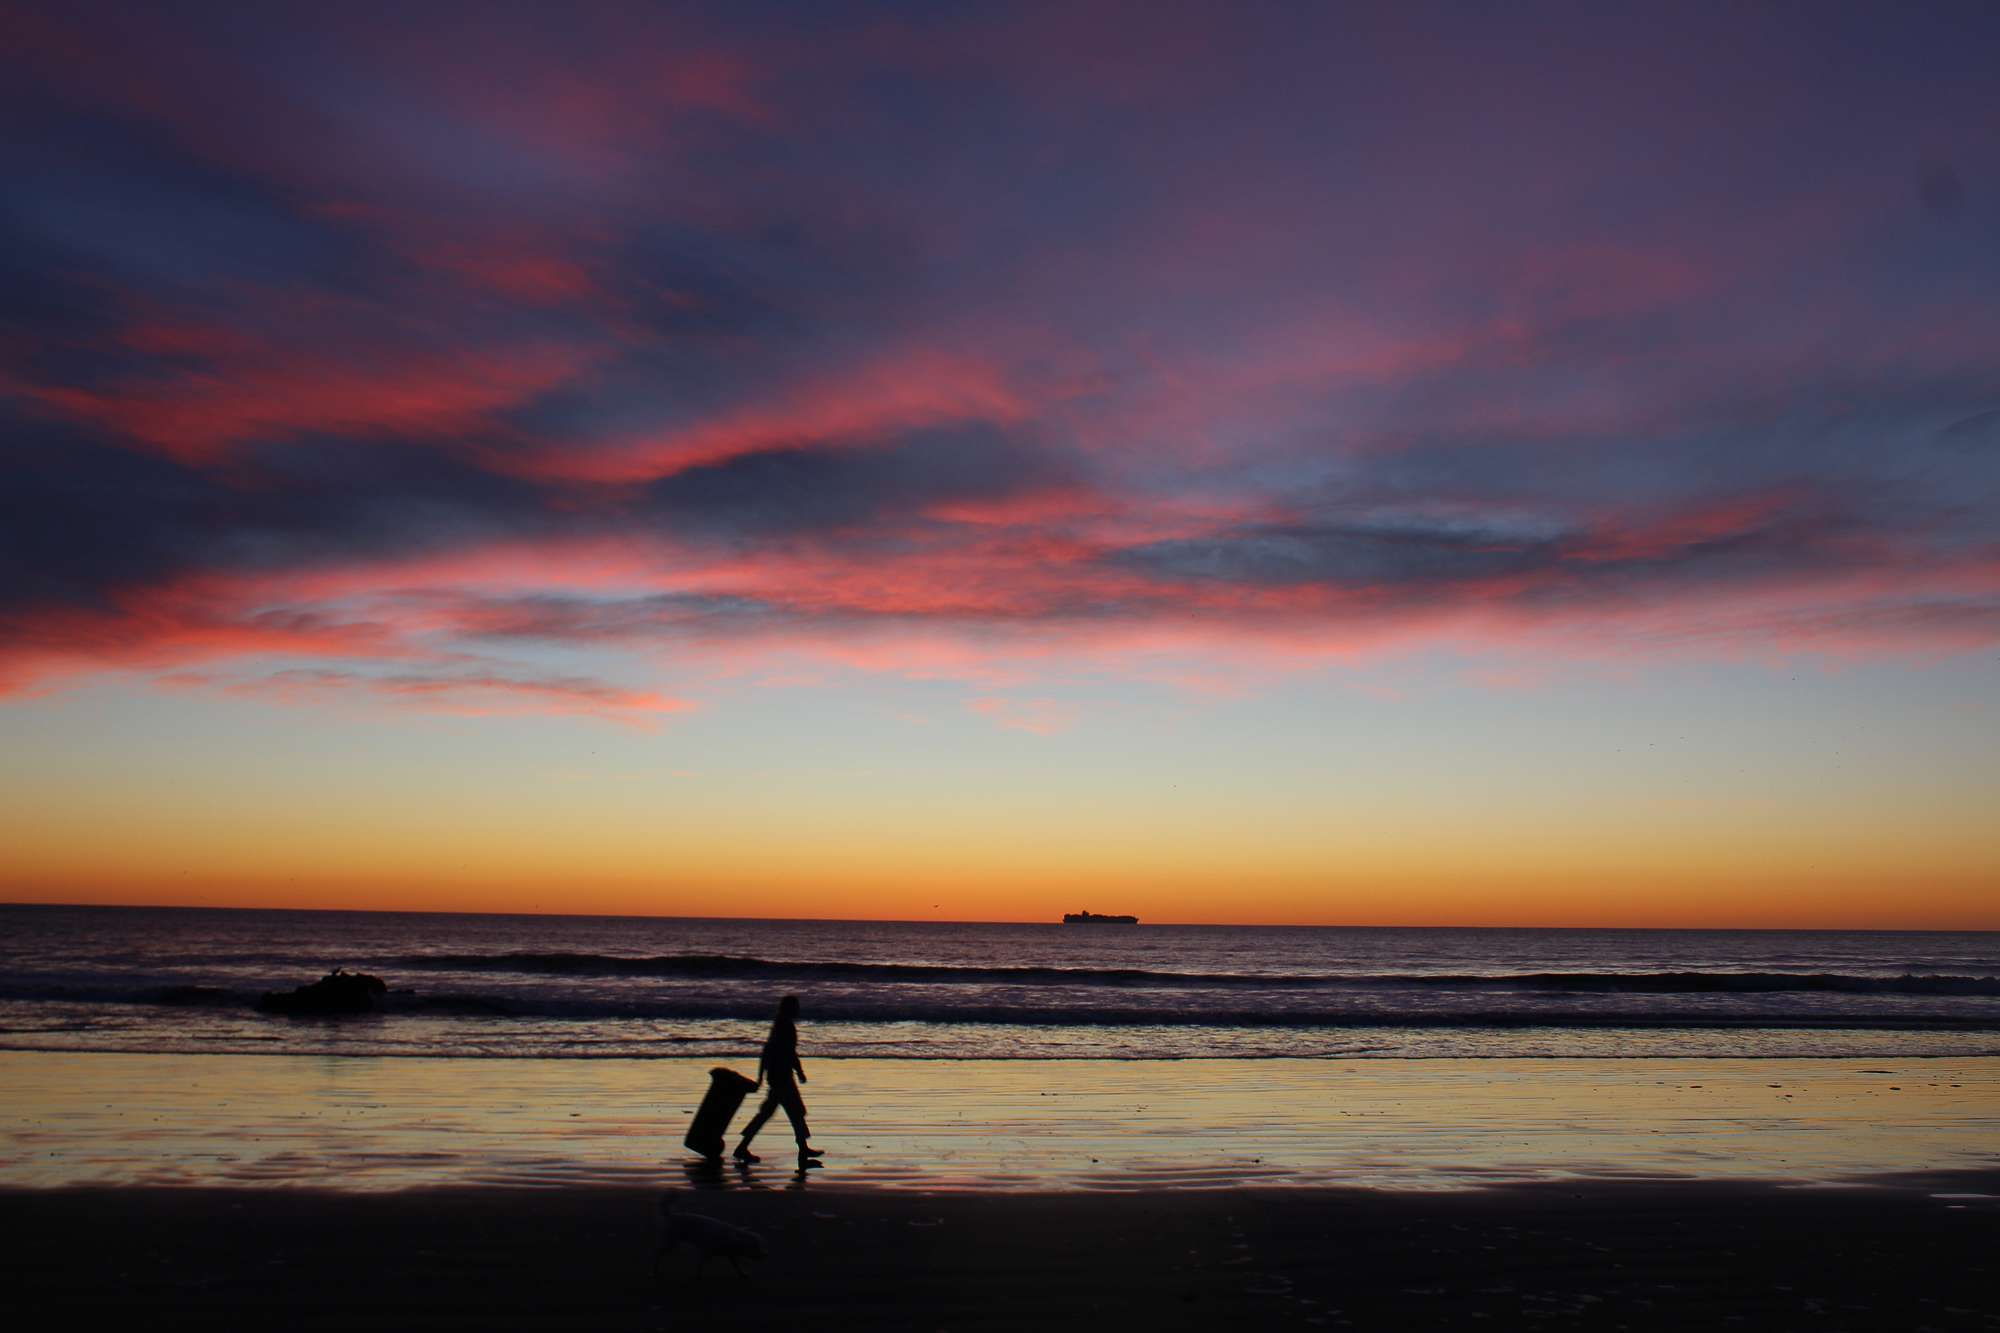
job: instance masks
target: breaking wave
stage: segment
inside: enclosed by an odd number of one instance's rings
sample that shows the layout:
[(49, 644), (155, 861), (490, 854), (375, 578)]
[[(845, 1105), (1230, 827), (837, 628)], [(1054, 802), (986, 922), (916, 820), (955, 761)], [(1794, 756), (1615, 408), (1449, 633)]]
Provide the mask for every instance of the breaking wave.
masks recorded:
[(637, 957), (580, 953), (515, 952), (492, 954), (417, 954), (384, 961), (382, 966), (414, 971), (484, 972), (516, 975), (805, 982), (870, 982), (922, 985), (1058, 985), (1117, 988), (1308, 990), (1368, 989), (1535, 991), (1616, 994), (1679, 994), (1816, 992), (1863, 995), (2000, 996), (2000, 976), (1914, 974), (1880, 975), (1754, 971), (1589, 972), (1325, 975), (1184, 972), (1138, 969), (978, 966), (911, 963), (775, 960), (724, 954), (675, 954)]

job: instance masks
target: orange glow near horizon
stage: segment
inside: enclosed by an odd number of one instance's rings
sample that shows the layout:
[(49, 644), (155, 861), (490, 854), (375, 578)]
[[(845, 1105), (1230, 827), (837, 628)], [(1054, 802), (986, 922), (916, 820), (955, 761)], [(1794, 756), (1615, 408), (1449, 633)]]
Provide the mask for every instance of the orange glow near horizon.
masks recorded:
[[(1051, 921), (1074, 909), (1133, 913), (1150, 923), (1724, 928), (2000, 929), (2000, 854), (1981, 793), (1994, 760), (1972, 727), (1943, 731), (1921, 766), (1892, 748), (1870, 756), (1820, 728), (1819, 713), (1868, 681), (1829, 676), (1810, 709), (1784, 684), (1806, 730), (1757, 736), (1758, 696), (1719, 705), (1698, 736), (1689, 706), (1667, 709), (1665, 728), (1633, 719), (1622, 687), (1551, 694), (1456, 689), (1416, 708), (1353, 690), (1317, 699), (1162, 694), (1159, 709), (1138, 710), (1124, 685), (1113, 702), (1070, 698), (1062, 726), (1023, 729), (980, 688), (928, 687), (953, 707), (906, 719), (856, 685), (755, 686), (641, 732), (578, 716), (445, 718), (181, 695), (57, 699), (44, 731), (18, 730), (23, 763), (0, 779), (0, 900), (323, 909), (836, 919)], [(1319, 736), (1285, 721), (1313, 711), (1344, 746), (1332, 763)], [(1543, 748), (1535, 768), (1521, 766), (1510, 735)], [(1481, 745), (1467, 742), (1460, 715), (1482, 719)], [(1871, 728), (1900, 747), (1906, 729)]]
[(169, 842), (134, 837), (87, 853), (67, 845), (13, 845), (0, 893), (7, 900), (134, 905), (499, 913), (877, 920), (1050, 921), (1078, 908), (1135, 913), (1150, 923), (1273, 925), (2000, 930), (1991, 874), (1975, 863), (1898, 864), (1894, 852), (1826, 857), (1840, 868), (1802, 871), (1781, 853), (1619, 859), (1610, 847), (1579, 849), (1525, 868), (1494, 846), (1439, 852), (1381, 846), (1316, 859), (1309, 849), (1201, 852), (1193, 846), (1042, 848), (1037, 854), (909, 841), (891, 859), (862, 845), (817, 841), (726, 853), (714, 847), (567, 848), (493, 829), (470, 835), (343, 844), (336, 829), (291, 829), (216, 844), (195, 835)]
[[(1292, 894), (1245, 891), (1231, 896), (1243, 909), (1228, 916), (1196, 914), (1214, 901), (1195, 890), (1120, 891), (1010, 889), (954, 896), (964, 910), (947, 912), (931, 887), (891, 891), (862, 900), (797, 891), (576, 890), (565, 901), (540, 888), (426, 884), (423, 888), (368, 891), (286, 877), (287, 897), (272, 892), (272, 880), (213, 883), (205, 893), (172, 882), (102, 891), (57, 883), (46, 893), (33, 884), (7, 900), (25, 904), (579, 916), (737, 919), (1053, 923), (1067, 910), (1133, 911), (1150, 925), (1575, 929), (1659, 929), (2000, 931), (2000, 918), (1985, 883), (1923, 884), (1923, 897), (1906, 912), (1892, 914), (1866, 900), (1880, 885), (1872, 880), (1836, 894), (1795, 885), (1676, 886), (1680, 893), (1625, 912), (1604, 908), (1594, 889), (1579, 887), (1532, 902), (1502, 891), (1478, 905), (1455, 910), (1452, 897), (1429, 898), (1420, 886), (1303, 890)], [(1045, 912), (1023, 912), (1023, 900), (1050, 904)], [(740, 910), (718, 910), (718, 902), (740, 904)]]

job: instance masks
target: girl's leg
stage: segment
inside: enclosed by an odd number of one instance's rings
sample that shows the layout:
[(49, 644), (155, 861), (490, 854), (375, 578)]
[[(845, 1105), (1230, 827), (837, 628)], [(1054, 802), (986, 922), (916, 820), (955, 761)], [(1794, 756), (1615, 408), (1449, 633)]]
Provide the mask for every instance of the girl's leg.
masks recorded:
[(783, 1096), (783, 1105), (792, 1126), (797, 1143), (802, 1148), (808, 1143), (809, 1135), (806, 1120), (806, 1110), (802, 1096), (794, 1084)]
[(767, 1096), (761, 1107), (745, 1128), (742, 1135), (741, 1146), (746, 1148), (755, 1136), (781, 1106), (780, 1094), (774, 1088)]

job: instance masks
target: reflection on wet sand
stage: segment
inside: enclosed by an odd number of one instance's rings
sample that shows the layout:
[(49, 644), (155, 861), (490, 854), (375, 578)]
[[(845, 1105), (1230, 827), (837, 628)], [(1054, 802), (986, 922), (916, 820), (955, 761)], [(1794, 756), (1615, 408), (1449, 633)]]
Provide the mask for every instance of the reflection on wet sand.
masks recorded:
[[(834, 1154), (827, 1181), (890, 1188), (968, 1187), (989, 1190), (1211, 1188), (1248, 1184), (1435, 1188), (1535, 1179), (1783, 1178), (1830, 1182), (1857, 1175), (1986, 1168), (2000, 1163), (2000, 1058), (1898, 1062), (1662, 1060), (1022, 1062), (825, 1061), (814, 1110)], [(805, 1187), (789, 1156), (743, 1169), (690, 1159), (679, 1141), (707, 1079), (707, 1061), (518, 1061), (166, 1056), (0, 1052), (0, 1186), (81, 1183), (299, 1185), (368, 1190), (434, 1184), (533, 1186), (678, 1182), (705, 1188)]]

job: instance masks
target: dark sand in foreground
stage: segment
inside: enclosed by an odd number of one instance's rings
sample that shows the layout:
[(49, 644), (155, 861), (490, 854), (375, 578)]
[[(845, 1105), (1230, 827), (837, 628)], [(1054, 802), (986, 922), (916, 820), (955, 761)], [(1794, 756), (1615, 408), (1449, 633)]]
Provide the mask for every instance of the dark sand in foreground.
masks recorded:
[(1988, 1329), (2000, 1327), (2000, 1177), (1990, 1175), (1851, 1189), (1709, 1182), (1549, 1183), (1450, 1193), (1288, 1189), (1106, 1194), (973, 1194), (841, 1189), (814, 1177), (805, 1188), (682, 1192), (683, 1207), (758, 1229), (771, 1253), (745, 1280), (718, 1259), (699, 1274), (692, 1251), (673, 1254), (651, 1278), (655, 1192), (631, 1188), (447, 1189), (364, 1195), (291, 1190), (88, 1188), (4, 1192), (6, 1307), (71, 1322), (84, 1310), (112, 1314), (122, 1326), (226, 1328), (282, 1322), (293, 1327), (882, 1328), (1200, 1328), (1205, 1327), (1714, 1329)]

